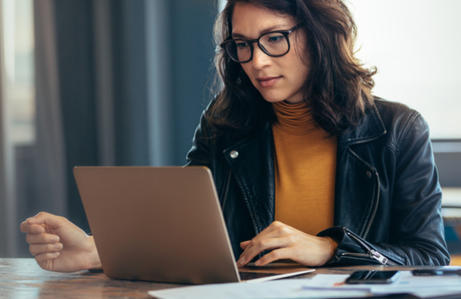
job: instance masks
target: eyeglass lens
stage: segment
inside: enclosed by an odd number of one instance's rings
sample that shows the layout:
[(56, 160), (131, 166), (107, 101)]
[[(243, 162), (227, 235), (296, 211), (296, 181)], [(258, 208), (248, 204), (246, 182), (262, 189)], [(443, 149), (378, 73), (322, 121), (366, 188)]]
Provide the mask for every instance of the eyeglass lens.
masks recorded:
[[(270, 56), (281, 56), (286, 54), (289, 50), (289, 45), (288, 41), (287, 36), (281, 33), (276, 32), (272, 32), (260, 36), (257, 43), (260, 49)], [(241, 39), (235, 39), (226, 44), (226, 50), (229, 56), (233, 59), (239, 62), (243, 62), (251, 60), (252, 56), (252, 47), (248, 41)]]

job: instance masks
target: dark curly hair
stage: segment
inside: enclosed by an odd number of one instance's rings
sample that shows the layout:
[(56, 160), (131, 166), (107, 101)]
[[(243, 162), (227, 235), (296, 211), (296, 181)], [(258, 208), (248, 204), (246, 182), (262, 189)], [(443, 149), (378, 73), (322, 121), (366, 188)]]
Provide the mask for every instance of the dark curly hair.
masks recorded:
[(332, 135), (338, 135), (346, 129), (357, 124), (364, 114), (366, 106), (372, 104), (373, 100), (371, 93), (374, 83), (372, 77), (376, 72), (376, 68), (366, 69), (354, 55), (354, 44), (356, 36), (356, 26), (349, 10), (341, 0), (228, 0), (226, 5), (216, 21), (214, 30), (216, 46), (215, 64), (220, 80), (220, 88), (214, 100), (205, 113), (205, 117), (212, 126), (216, 128), (229, 127), (249, 132), (255, 129), (265, 122), (275, 120), (272, 105), (263, 99), (243, 70), (240, 64), (231, 60), (219, 46), (223, 40), (229, 38), (232, 32), (232, 16), (235, 4), (239, 2), (251, 3), (293, 17), (297, 23), (301, 24), (307, 36), (306, 41), (310, 59), (310, 70), (304, 89), (305, 99), (312, 109), (313, 117), (317, 124)]

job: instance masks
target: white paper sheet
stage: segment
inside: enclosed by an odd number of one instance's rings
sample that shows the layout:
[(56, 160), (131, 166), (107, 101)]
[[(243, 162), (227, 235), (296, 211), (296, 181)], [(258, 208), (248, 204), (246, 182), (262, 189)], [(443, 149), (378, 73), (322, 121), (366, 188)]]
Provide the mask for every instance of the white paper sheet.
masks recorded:
[(343, 283), (349, 274), (319, 274), (311, 278), (290, 279), (273, 281), (258, 283), (238, 283), (216, 284), (183, 287), (149, 292), (152, 297), (163, 299), (190, 298), (259, 298), (263, 299), (280, 298), (314, 298), (365, 297), (374, 294), (403, 293), (412, 293), (423, 298), (438, 295), (461, 293), (461, 276), (412, 276), (410, 271), (402, 271), (399, 279), (392, 284), (384, 285), (369, 285), (364, 284), (348, 285)]
[(244, 299), (249, 298), (262, 298), (266, 299), (277, 298), (325, 298), (344, 297), (346, 292), (348, 296), (365, 297), (371, 294), (365, 290), (352, 290), (334, 289), (326, 290), (306, 289), (305, 287), (309, 281), (318, 281), (311, 284), (318, 285), (324, 281), (330, 280), (334, 279), (335, 282), (344, 280), (349, 275), (329, 275), (329, 278), (322, 275), (318, 275), (311, 279), (288, 279), (256, 283), (248, 283), (244, 282), (238, 283), (214, 284), (206, 285), (182, 287), (157, 291), (150, 291), (149, 294), (153, 297), (163, 299), (190, 298), (240, 298)]

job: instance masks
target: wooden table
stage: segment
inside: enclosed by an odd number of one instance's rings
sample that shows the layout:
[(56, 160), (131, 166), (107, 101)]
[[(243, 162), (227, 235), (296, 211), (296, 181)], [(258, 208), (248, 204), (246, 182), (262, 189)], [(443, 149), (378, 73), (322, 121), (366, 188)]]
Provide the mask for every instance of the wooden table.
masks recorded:
[(172, 284), (164, 284), (134, 281), (111, 280), (102, 273), (91, 273), (87, 272), (71, 273), (56, 273), (43, 270), (37, 265), (34, 259), (0, 259), (0, 298), (105, 298), (151, 298), (147, 293), (148, 290), (167, 288), (176, 286)]
[[(0, 298), (13, 298), (17, 299), (28, 298), (150, 298), (147, 293), (149, 290), (175, 287), (180, 286), (174, 284), (156, 283), (133, 281), (113, 280), (108, 278), (102, 273), (91, 273), (86, 271), (75, 273), (58, 273), (42, 270), (36, 263), (34, 259), (0, 259)], [(358, 269), (385, 269), (382, 266), (361, 266), (359, 267), (325, 268), (319, 268), (313, 273), (305, 275), (301, 277), (309, 277), (319, 273), (327, 273), (331, 274), (335, 273), (346, 274)], [(388, 269), (402, 269), (402, 267), (393, 267)]]

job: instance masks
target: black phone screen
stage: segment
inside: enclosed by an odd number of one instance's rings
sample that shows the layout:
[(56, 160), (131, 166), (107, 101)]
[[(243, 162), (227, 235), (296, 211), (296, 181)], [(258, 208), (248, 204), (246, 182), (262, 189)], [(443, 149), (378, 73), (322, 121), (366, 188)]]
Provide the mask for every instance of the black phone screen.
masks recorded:
[(346, 279), (346, 283), (351, 284), (386, 284), (391, 283), (397, 279), (399, 271), (355, 271)]

